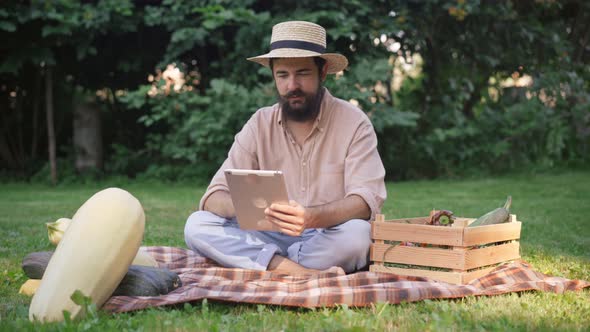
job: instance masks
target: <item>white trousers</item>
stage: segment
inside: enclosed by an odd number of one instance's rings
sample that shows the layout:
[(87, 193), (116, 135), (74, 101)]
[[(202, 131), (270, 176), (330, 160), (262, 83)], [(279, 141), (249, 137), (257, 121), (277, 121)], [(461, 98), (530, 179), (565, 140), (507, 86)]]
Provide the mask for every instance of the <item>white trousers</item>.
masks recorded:
[(218, 262), (221, 266), (261, 270), (266, 270), (274, 255), (281, 255), (307, 268), (323, 270), (334, 266), (338, 266), (348, 273), (365, 268), (369, 262), (368, 258), (371, 241), (370, 234), (370, 223), (365, 220), (353, 219), (336, 226), (324, 229), (307, 229), (300, 236), (294, 237), (279, 232), (244, 230), (240, 229), (235, 218), (227, 219), (206, 211), (196, 211), (188, 219), (184, 228), (185, 242), (190, 249)]

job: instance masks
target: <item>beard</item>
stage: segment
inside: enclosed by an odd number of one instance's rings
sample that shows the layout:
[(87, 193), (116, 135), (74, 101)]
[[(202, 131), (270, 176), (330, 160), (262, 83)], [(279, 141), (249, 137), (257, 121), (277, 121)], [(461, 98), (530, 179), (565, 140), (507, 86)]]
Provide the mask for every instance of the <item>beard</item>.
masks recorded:
[[(317, 90), (312, 93), (306, 93), (299, 89), (286, 93), (288, 94), (282, 95), (278, 94), (278, 101), (281, 107), (281, 110), (284, 118), (297, 122), (305, 122), (316, 118), (319, 112), (323, 93), (322, 85), (319, 85)], [(302, 97), (303, 101), (293, 104), (288, 100), (293, 97)]]

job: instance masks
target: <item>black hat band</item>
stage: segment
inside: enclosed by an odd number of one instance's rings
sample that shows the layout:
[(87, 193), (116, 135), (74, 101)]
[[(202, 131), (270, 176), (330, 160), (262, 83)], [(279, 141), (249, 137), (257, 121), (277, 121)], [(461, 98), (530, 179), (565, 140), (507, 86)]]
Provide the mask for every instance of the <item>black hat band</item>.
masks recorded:
[(296, 40), (282, 40), (271, 43), (270, 48), (272, 50), (284, 48), (299, 49), (311, 51), (322, 54), (325, 53), (326, 49), (324, 46), (309, 42)]

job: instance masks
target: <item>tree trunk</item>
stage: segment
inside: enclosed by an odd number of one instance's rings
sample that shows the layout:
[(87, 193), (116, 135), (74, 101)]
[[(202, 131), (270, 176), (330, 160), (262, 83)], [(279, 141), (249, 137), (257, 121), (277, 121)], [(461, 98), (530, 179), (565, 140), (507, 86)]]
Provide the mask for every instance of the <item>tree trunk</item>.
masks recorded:
[(56, 147), (54, 127), (54, 118), (53, 95), (52, 68), (47, 66), (46, 70), (45, 81), (46, 89), (45, 93), (46, 105), (47, 127), (48, 137), (48, 145), (49, 159), (51, 171), (51, 180), (54, 185), (57, 183), (57, 176), (56, 153)]
[(24, 149), (24, 132), (23, 134), (24, 126), (24, 114), (23, 105), (25, 96), (21, 94), (17, 95), (15, 111), (16, 119), (16, 124), (14, 128), (16, 136), (15, 142), (14, 153), (15, 159), (17, 163), (19, 171), (24, 174), (25, 170), (26, 158), (27, 158), (26, 153)]
[(101, 170), (103, 166), (103, 151), (101, 125), (100, 108), (94, 102), (81, 99), (75, 98), (73, 121), (73, 140), (76, 159), (75, 164), (77, 172), (82, 172), (90, 170)]
[(438, 54), (437, 56), (438, 51), (434, 45), (433, 38), (427, 37), (425, 40), (427, 57), (424, 64), (424, 71), (427, 75), (426, 86), (425, 92), (429, 95), (436, 95), (438, 92), (437, 80), (438, 78)]
[(14, 145), (14, 137), (16, 136), (14, 133), (14, 128), (16, 127), (14, 119), (13, 111), (8, 112), (3, 110), (0, 114), (0, 122), (1, 126), (0, 131), (0, 167), (4, 168), (5, 167), (9, 169), (18, 169), (18, 163)]
[(31, 136), (32, 134), (31, 143), (31, 151), (30, 156), (32, 160), (35, 160), (37, 155), (38, 134), (39, 128), (39, 112), (41, 97), (41, 90), (42, 76), (41, 72), (36, 73), (34, 86), (33, 97), (33, 108), (32, 123), (32, 127)]
[[(482, 94), (481, 96), (481, 91), (486, 87), (487, 83), (487, 79), (483, 79), (483, 81), (479, 82), (475, 82), (473, 90), (470, 94), (470, 97), (463, 103), (462, 112), (467, 119), (473, 119), (475, 115), (474, 116), (473, 107), (480, 101)], [(481, 75), (486, 78), (492, 76), (491, 75)]]

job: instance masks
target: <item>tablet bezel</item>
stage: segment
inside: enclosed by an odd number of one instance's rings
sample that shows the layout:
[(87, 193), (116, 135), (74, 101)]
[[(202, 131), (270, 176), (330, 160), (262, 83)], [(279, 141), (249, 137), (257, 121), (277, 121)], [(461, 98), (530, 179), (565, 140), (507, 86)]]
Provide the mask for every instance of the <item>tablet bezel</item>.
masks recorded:
[(276, 202), (288, 204), (289, 200), (283, 173), (277, 170), (226, 169), (224, 171), (238, 223), (241, 229), (250, 230), (258, 230), (273, 231), (277, 230), (274, 225), (265, 219), (265, 208)]

